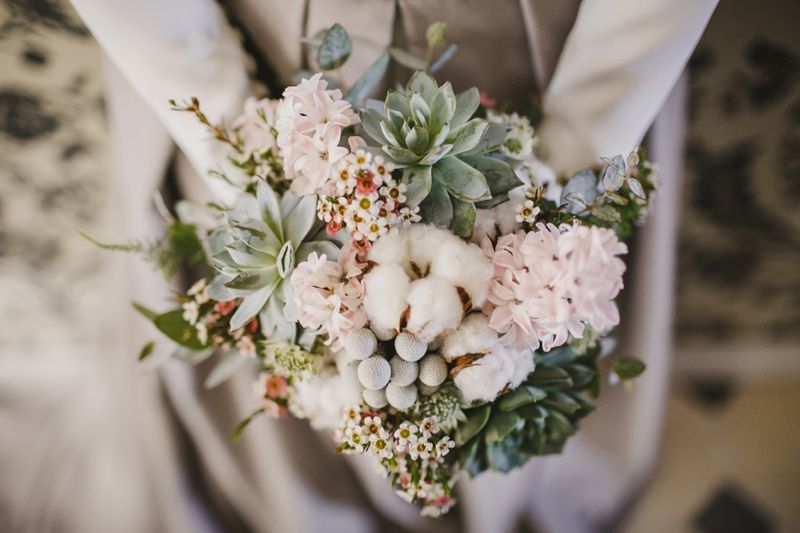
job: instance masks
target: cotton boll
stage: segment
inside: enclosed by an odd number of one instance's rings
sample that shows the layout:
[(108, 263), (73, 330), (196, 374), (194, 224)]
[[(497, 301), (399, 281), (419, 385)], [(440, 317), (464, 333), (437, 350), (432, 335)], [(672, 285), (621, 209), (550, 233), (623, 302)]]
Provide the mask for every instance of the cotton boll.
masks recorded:
[(497, 216), (495, 209), (502, 207), (508, 209), (510, 204), (505, 202), (497, 208), (487, 209), (477, 209), (473, 233), (470, 240), (479, 246), (485, 236), (494, 239), (497, 235)]
[(389, 381), (391, 373), (390, 365), (383, 357), (377, 356), (372, 356), (359, 363), (357, 372), (358, 378), (361, 383), (366, 389), (373, 390), (383, 389)]
[(381, 328), (374, 324), (370, 324), (370, 327), (373, 332), (378, 340), (383, 341), (388, 341), (392, 339), (396, 336), (397, 332), (393, 329), (387, 329)]
[(368, 256), (369, 260), (373, 261), (381, 265), (388, 264), (402, 265), (407, 261), (408, 249), (408, 233), (394, 228), (374, 242)]
[(370, 390), (368, 389), (363, 391), (362, 397), (367, 404), (371, 407), (376, 409), (380, 409), (386, 406), (388, 402), (386, 393), (384, 389), (378, 390)]
[(424, 384), (430, 386), (437, 386), (444, 382), (447, 377), (448, 370), (446, 362), (441, 356), (435, 355), (427, 355), (419, 362), (419, 380)]
[(347, 334), (344, 339), (344, 349), (350, 357), (361, 360), (365, 359), (374, 353), (377, 346), (377, 340), (375, 335), (370, 329), (362, 328), (353, 331)]
[(470, 313), (461, 323), (455, 331), (444, 338), (441, 352), (447, 361), (451, 362), (458, 357), (469, 354), (490, 353), (498, 343), (498, 333), (489, 326), (489, 318), (480, 313)]
[(407, 361), (398, 356), (395, 356), (389, 361), (391, 370), (391, 379), (390, 383), (400, 386), (406, 386), (412, 384), (417, 378), (419, 372), (418, 363)]
[(431, 275), (447, 280), (453, 285), (465, 289), (471, 298), (473, 306), (478, 307), (482, 306), (486, 299), (494, 268), (492, 262), (477, 245), (457, 240), (443, 245), (438, 255), (431, 265)]
[(469, 403), (477, 400), (486, 401), (493, 401), (505, 387), (515, 388), (534, 370), (533, 356), (529, 350), (519, 351), (499, 346), (495, 351), (482, 357), (471, 365), (459, 371), (454, 378), (454, 383), (461, 393), (463, 401)]
[(410, 280), (400, 265), (387, 264), (377, 266), (364, 277), (365, 295), (363, 301), (363, 307), (367, 316), (373, 327), (383, 330), (399, 329), (400, 319), (407, 306)]
[(443, 249), (448, 245), (459, 244), (463, 242), (460, 239), (448, 231), (440, 228), (419, 224), (415, 224), (405, 230), (408, 235), (408, 259), (415, 264), (420, 271), (424, 273), (429, 270), (430, 266), (441, 254)]
[(427, 343), (433, 340), (445, 331), (454, 329), (458, 325), (463, 313), (463, 305), (460, 297), (455, 287), (446, 280), (433, 276), (413, 281), (408, 296), (408, 302), (410, 309), (407, 329), (420, 340)]
[(401, 332), (395, 339), (394, 343), (395, 349), (399, 357), (407, 361), (412, 362), (417, 361), (424, 356), (427, 350), (427, 344), (408, 332)]
[(418, 394), (417, 389), (415, 385), (400, 386), (393, 383), (389, 383), (385, 390), (386, 398), (391, 406), (400, 411), (404, 411), (408, 409), (416, 402)]

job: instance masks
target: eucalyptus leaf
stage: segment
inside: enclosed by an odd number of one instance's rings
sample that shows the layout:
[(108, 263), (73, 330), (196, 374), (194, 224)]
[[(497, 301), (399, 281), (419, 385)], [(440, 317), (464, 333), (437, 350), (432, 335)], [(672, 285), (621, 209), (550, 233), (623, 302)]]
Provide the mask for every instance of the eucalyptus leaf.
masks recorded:
[(591, 214), (601, 220), (609, 222), (621, 222), (621, 215), (617, 209), (616, 210), (613, 206), (606, 204), (596, 206), (591, 209)]
[(354, 106), (357, 106), (378, 87), (386, 72), (390, 58), (388, 52), (381, 55), (353, 85), (344, 98)]
[(238, 441), (246, 428), (255, 418), (264, 412), (264, 408), (260, 408), (256, 410), (243, 420), (238, 423), (232, 432), (231, 438), (234, 442)]
[(144, 345), (140, 351), (137, 360), (139, 361), (143, 361), (149, 357), (153, 353), (155, 346), (155, 341), (150, 341)]
[(632, 193), (639, 198), (643, 200), (646, 200), (646, 195), (642, 186), (640, 182), (635, 178), (629, 177), (626, 182)]
[(583, 170), (572, 177), (563, 188), (561, 198), (561, 204), (567, 204), (569, 212), (573, 214), (577, 214), (581, 213), (596, 200), (598, 195), (597, 188), (597, 181), (594, 173), (590, 170)]
[(393, 59), (403, 66), (413, 70), (421, 70), (426, 68), (425, 59), (412, 55), (411, 53), (399, 48), (393, 47), (389, 49), (389, 53)]
[(317, 62), (322, 70), (333, 70), (340, 67), (346, 62), (350, 55), (352, 50), (352, 44), (346, 30), (340, 24), (336, 23), (327, 31), (324, 37), (317, 52)]
[(458, 47), (455, 43), (451, 43), (445, 50), (431, 65), (429, 68), (429, 71), (434, 73), (441, 69), (448, 61), (450, 61), (457, 51)]
[(605, 191), (615, 191), (622, 187), (624, 183), (626, 170), (624, 158), (620, 155), (616, 155), (607, 163), (601, 174), (601, 182), (602, 186)]

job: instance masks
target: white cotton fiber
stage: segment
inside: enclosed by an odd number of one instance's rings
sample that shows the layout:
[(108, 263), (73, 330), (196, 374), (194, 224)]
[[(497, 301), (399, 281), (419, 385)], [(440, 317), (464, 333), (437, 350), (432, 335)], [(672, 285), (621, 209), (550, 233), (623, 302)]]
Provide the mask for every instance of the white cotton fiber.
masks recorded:
[(379, 264), (393, 264), (402, 265), (407, 261), (408, 251), (408, 233), (394, 228), (374, 242), (368, 256), (369, 260), (373, 261)]
[(430, 342), (443, 332), (456, 328), (460, 322), (463, 311), (462, 302), (455, 287), (446, 280), (434, 276), (412, 281), (407, 299), (410, 309), (407, 330), (423, 342)]
[(489, 319), (481, 313), (471, 313), (461, 322), (456, 330), (444, 338), (441, 353), (449, 363), (456, 358), (468, 354), (490, 353), (498, 343), (498, 333), (489, 326)]
[(518, 387), (521, 383), (534, 368), (533, 355), (529, 350), (521, 351), (509, 350), (499, 345), (494, 352), (488, 354), (476, 361), (470, 366), (459, 371), (454, 378), (454, 382), (461, 394), (463, 401), (469, 403), (477, 400), (486, 401), (493, 401), (502, 390), (508, 386), (511, 390)]
[(386, 264), (377, 266), (370, 271), (364, 278), (365, 294), (363, 301), (363, 307), (371, 324), (374, 328), (384, 330), (399, 329), (400, 318), (406, 308), (410, 282), (402, 267), (398, 265)]
[(429, 270), (430, 266), (441, 254), (441, 250), (448, 244), (458, 244), (462, 242), (459, 238), (447, 231), (436, 227), (419, 224), (415, 224), (405, 230), (408, 235), (408, 260), (416, 265), (423, 273)]
[(431, 275), (447, 280), (453, 285), (465, 289), (471, 298), (474, 307), (481, 307), (486, 299), (493, 272), (493, 265), (491, 261), (484, 253), (479, 246), (459, 240), (443, 244), (431, 266)]

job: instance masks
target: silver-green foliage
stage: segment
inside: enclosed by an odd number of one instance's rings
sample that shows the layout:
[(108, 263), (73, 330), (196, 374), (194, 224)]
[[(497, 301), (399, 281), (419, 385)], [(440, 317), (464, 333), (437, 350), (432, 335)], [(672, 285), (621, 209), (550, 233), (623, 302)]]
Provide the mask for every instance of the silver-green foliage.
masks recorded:
[(380, 146), (380, 150), (403, 171), (402, 181), (407, 185), (407, 203), (419, 206), (424, 221), (452, 229), (461, 236), (470, 236), (474, 224), (476, 204), (503, 195), (520, 184), (509, 165), (486, 154), (497, 149), (504, 141), (508, 132), (506, 126), (473, 116), (479, 107), (479, 93), (475, 87), (456, 96), (449, 82), (439, 86), (429, 74), (418, 70), (413, 76), (403, 91), (389, 91), (383, 105), (371, 105), (361, 111), (362, 126), (369, 137)]
[(286, 192), (281, 199), (263, 182), (259, 182), (255, 194), (245, 193), (240, 196), (234, 208), (225, 212), (226, 224), (213, 231), (207, 239), (212, 265), (218, 272), (209, 289), (209, 295), (214, 299), (224, 301), (242, 297), (242, 302), (231, 319), (231, 330), (240, 328), (262, 311), (270, 312), (270, 326), (277, 326), (276, 321), (291, 325), (294, 319), (294, 306), (291, 286), (288, 279), (296, 264), (304, 260), (311, 252), (324, 253), (333, 260), (338, 254), (338, 247), (330, 241), (312, 240), (316, 223), (316, 198), (312, 196), (298, 197)]

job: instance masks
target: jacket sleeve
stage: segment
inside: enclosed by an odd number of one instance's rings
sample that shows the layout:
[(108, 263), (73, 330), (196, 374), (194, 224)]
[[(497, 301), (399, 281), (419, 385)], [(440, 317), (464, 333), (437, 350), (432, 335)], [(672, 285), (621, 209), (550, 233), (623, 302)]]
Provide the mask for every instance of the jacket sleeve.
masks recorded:
[[(248, 81), (244, 54), (236, 33), (231, 29), (217, 4), (212, 0), (135, 0), (72, 0), (74, 7), (110, 59), (157, 116), (212, 192), (222, 199), (230, 198), (231, 188), (219, 180), (206, 177), (208, 169), (219, 167), (219, 161), (224, 161), (225, 146), (213, 140), (203, 126), (190, 114), (170, 110), (168, 99), (182, 100), (194, 96), (198, 97), (207, 116), (213, 121), (230, 120), (241, 112), (244, 98), (248, 95)], [(137, 131), (130, 131), (130, 136), (137, 136)]]
[(626, 154), (641, 141), (687, 62), (717, 4), (716, 0), (584, 0), (543, 100), (544, 121), (539, 131), (546, 158), (553, 167), (560, 171), (573, 171), (596, 162), (598, 157)]

